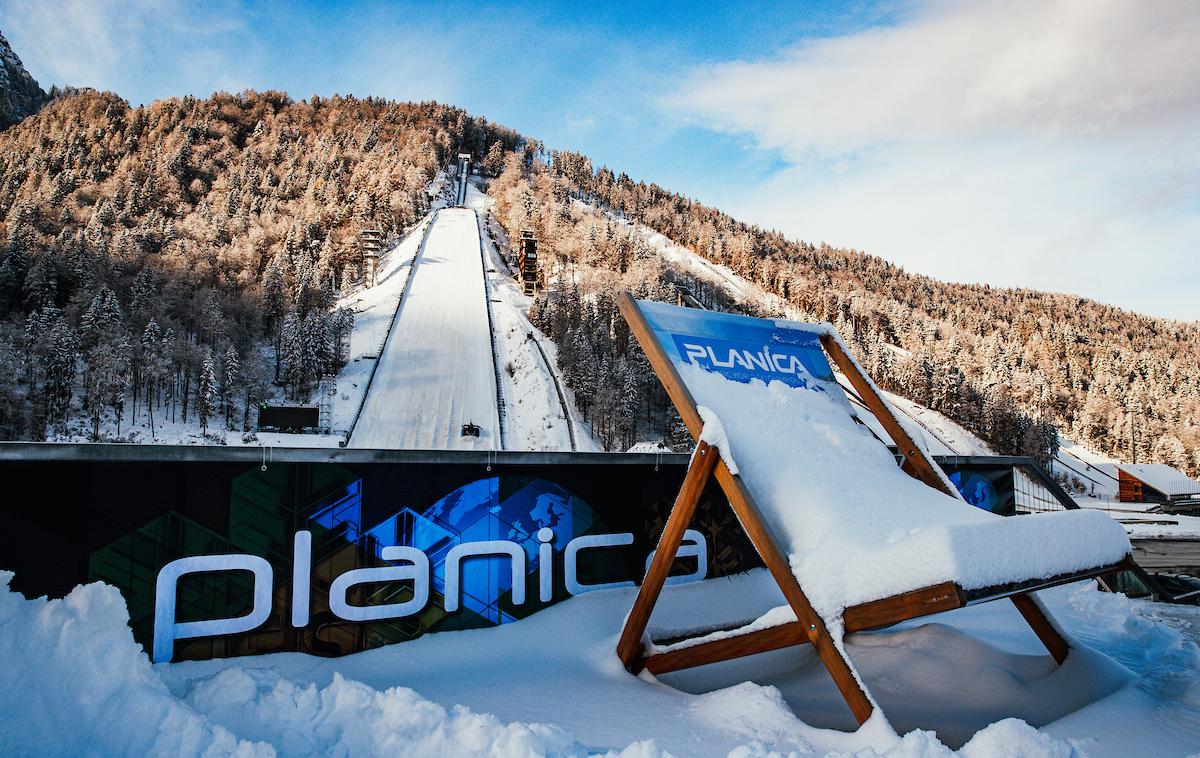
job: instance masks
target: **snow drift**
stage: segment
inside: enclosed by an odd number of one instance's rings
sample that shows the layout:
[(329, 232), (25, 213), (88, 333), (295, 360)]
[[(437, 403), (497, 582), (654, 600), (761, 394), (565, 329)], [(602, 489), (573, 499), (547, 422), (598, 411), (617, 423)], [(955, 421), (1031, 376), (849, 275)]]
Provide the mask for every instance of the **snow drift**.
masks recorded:
[[(132, 638), (123, 601), (115, 589), (98, 583), (79, 587), (63, 599), (26, 599), (8, 587), (13, 574), (0, 571), (0, 752), (9, 755), (325, 755), (665, 756), (664, 739), (675, 755), (753, 758), (822, 755), (941, 757), (953, 754), (931, 731), (918, 730), (901, 737), (820, 730), (796, 719), (790, 694), (818, 690), (804, 650), (794, 660), (762, 657), (763, 670), (775, 670), (779, 687), (743, 682), (693, 695), (624, 673), (612, 652), (621, 614), (632, 602), (632, 589), (596, 592), (562, 603), (521, 622), (491, 629), (430, 635), (410, 643), (334, 659), (288, 654), (153, 666)], [(1158, 756), (1186, 755), (1200, 733), (1200, 655), (1192, 644), (1154, 618), (1161, 609), (1081, 587), (1048, 592), (1053, 610), (1075, 636), (1121, 662), (1137, 676), (1136, 683), (1037, 729), (1015, 718), (999, 721), (971, 736), (959, 753), (970, 758), (1016, 755), (1049, 757), (1074, 755), (1115, 756), (1152, 745)], [(945, 660), (921, 668), (932, 642), (953, 658), (943, 641), (957, 639), (992, 648), (986, 666), (1016, 691), (1034, 693), (1039, 683), (1020, 670), (1038, 642), (1029, 635), (1010, 637), (1020, 627), (1004, 604), (988, 604), (952, 614), (962, 628), (947, 636), (934, 624), (869, 635), (909, 640), (900, 646), (879, 638), (868, 646), (888, 654), (886, 665), (898, 692), (920, 692), (924, 707), (952, 710), (961, 692), (943, 693), (940, 705), (928, 688), (944, 678)], [(742, 605), (769, 600), (773, 587), (765, 571), (670, 588), (663, 595), (669, 624), (696, 616), (692, 601), (712, 602), (738, 613)], [(969, 689), (975, 700), (987, 699), (997, 688), (986, 686)], [(852, 657), (864, 657), (853, 635), (847, 641)], [(1200, 617), (1194, 614), (1179, 618), (1190, 629)], [(481, 711), (504, 711), (504, 719)]]
[(952, 580), (968, 590), (1039, 577), (1045, 578), (1120, 561), (1131, 550), (1124, 529), (1103, 512), (1077, 511), (1007, 519), (969, 506), (912, 478), (895, 465), (890, 453), (825, 393), (756, 380), (735, 382), (691, 364), (678, 365), (682, 379), (706, 413), (705, 427), (721, 428), (722, 451), (733, 447), (743, 479), (816, 610), (832, 624), (845, 607)]
[[(98, 583), (78, 587), (64, 598), (26, 600), (8, 587), (14, 574), (0, 571), (0, 752), (9, 755), (68, 756), (150, 755), (155, 756), (391, 755), (574, 756), (590, 753), (561, 729), (541, 724), (502, 723), (494, 717), (457, 706), (450, 711), (400, 686), (380, 691), (336, 674), (328, 686), (297, 685), (273, 670), (230, 665), (191, 684), (181, 698), (172, 694), (132, 636), (124, 600), (114, 587)], [(638, 758), (660, 755), (652, 743), (633, 744), (619, 755)]]

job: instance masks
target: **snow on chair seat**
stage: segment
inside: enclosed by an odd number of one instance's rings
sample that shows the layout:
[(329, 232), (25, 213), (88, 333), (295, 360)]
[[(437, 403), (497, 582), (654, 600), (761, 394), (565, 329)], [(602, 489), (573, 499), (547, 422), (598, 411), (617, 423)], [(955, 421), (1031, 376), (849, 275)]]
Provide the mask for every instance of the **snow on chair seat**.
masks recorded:
[[(1084, 510), (1008, 519), (974, 508), (961, 499), (938, 467), (904, 428), (829, 325), (774, 321), (638, 301), (625, 294), (618, 300), (622, 312), (698, 445), (617, 650), (627, 668), (658, 673), (811, 642), (861, 724), (875, 707), (841, 648), (842, 635), (993, 599), (1010, 598), (1056, 660), (1064, 661), (1069, 645), (1030, 592), (1053, 585), (1109, 573), (1128, 565), (1130, 548), (1124, 529), (1102, 512)], [(643, 637), (649, 616), (702, 488), (715, 475), (745, 530), (788, 601), (752, 623), (658, 646)], [(897, 467), (891, 453), (854, 420), (852, 410), (832, 374), (828, 352), (899, 446), (904, 468)]]

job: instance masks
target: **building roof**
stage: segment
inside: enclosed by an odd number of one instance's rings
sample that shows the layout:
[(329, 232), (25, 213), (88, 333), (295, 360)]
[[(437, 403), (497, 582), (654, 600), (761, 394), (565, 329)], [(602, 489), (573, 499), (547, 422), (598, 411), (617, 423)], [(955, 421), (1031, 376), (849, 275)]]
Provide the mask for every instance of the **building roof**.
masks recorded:
[(1118, 468), (1167, 496), (1175, 496), (1200, 494), (1200, 481), (1190, 478), (1184, 473), (1170, 466), (1163, 464), (1129, 464), (1119, 463)]

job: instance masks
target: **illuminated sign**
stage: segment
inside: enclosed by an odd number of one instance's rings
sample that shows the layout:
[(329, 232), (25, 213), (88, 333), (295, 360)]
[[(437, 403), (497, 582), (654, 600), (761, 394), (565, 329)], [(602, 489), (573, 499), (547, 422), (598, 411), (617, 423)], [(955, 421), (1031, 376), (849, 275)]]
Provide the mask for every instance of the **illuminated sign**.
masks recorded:
[[(256, 629), (268, 619), (272, 611), (273, 567), (263, 558), (247, 554), (188, 556), (166, 564), (157, 575), (154, 613), (153, 658), (155, 663), (172, 661), (175, 640), (238, 634)], [(329, 608), (336, 617), (352, 623), (411, 617), (427, 607), (435, 578), (428, 553), (416, 547), (399, 545), (382, 547), (381, 558), (396, 565), (351, 569), (334, 578), (329, 590)], [(228, 618), (183, 622), (176, 620), (177, 590), (181, 578), (190, 574), (227, 571), (249, 572), (252, 578), (253, 602), (249, 614)], [(511, 604), (521, 607), (526, 601), (527, 554), (525, 545), (508, 539), (457, 543), (444, 556), (443, 608), (448, 614), (458, 611), (462, 602), (463, 562), (470, 558), (499, 558), (510, 567)], [(632, 533), (582, 535), (567, 542), (563, 551), (564, 583), (571, 596), (606, 588), (634, 586), (631, 580), (584, 585), (579, 578), (578, 565), (580, 552), (629, 545), (635, 540)], [(304, 529), (294, 535), (291, 622), (294, 628), (309, 626), (312, 554), (312, 533)], [(351, 605), (347, 596), (354, 586), (385, 582), (412, 582), (412, 597), (401, 602), (370, 605)], [(537, 582), (540, 601), (552, 601), (554, 529), (545, 526), (536, 533)], [(678, 555), (696, 558), (697, 569), (690, 574), (672, 577), (670, 583), (701, 580), (707, 575), (707, 545), (701, 532), (688, 529)]]

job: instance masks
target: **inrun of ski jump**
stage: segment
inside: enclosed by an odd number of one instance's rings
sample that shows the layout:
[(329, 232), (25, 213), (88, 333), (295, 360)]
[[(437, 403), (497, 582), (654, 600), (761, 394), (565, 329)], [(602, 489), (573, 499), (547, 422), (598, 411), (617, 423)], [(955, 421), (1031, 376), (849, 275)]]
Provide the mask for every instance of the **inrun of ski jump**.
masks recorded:
[[(348, 446), (358, 448), (425, 449), (501, 449), (496, 379), (477, 220), (473, 209), (449, 207), (438, 212), (425, 243), (413, 264), (412, 280), (396, 311), (396, 321), (380, 356), (380, 362)], [(466, 424), (478, 425), (478, 436), (463, 435)]]

